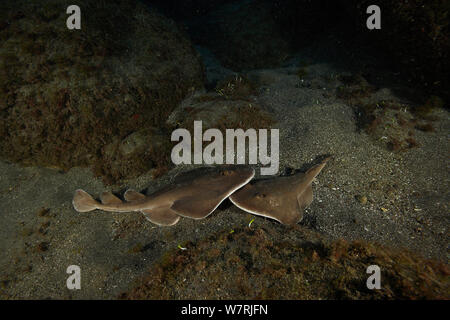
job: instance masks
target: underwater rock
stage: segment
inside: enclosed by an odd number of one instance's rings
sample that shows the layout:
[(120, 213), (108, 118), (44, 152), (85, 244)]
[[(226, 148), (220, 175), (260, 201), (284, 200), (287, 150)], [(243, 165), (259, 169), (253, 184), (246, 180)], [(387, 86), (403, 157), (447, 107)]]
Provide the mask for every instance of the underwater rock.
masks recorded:
[(124, 156), (129, 156), (136, 153), (141, 153), (147, 150), (158, 148), (161, 144), (162, 145), (167, 138), (166, 136), (159, 132), (155, 129), (146, 129), (137, 131), (131, 134), (121, 141), (119, 148), (120, 153)]
[(119, 147), (120, 152), (124, 155), (129, 155), (135, 152), (137, 152), (145, 148), (146, 142), (146, 136), (144, 135), (140, 132), (134, 132), (125, 138), (121, 143)]
[(167, 121), (168, 125), (176, 126), (183, 128), (189, 129), (193, 128), (194, 120), (201, 120), (203, 128), (216, 128), (223, 130), (230, 128), (240, 128), (244, 129), (253, 128), (269, 128), (274, 122), (270, 114), (261, 109), (255, 102), (250, 102), (246, 100), (230, 100), (216, 93), (208, 93), (194, 96), (186, 100), (176, 109), (172, 112)]
[[(241, 106), (249, 104), (247, 103), (249, 102), (236, 100), (232, 101), (222, 99), (218, 94), (213, 93), (211, 94), (205, 94), (201, 96), (194, 97), (194, 100), (189, 99), (184, 101), (177, 109), (175, 109), (168, 119), (167, 123), (174, 126), (178, 125), (181, 127), (188, 127), (195, 120), (202, 120), (204, 127), (211, 128), (216, 127), (220, 119), (224, 117), (235, 122), (237, 119), (237, 114), (233, 111)], [(195, 102), (196, 98), (198, 102)]]
[[(362, 241), (309, 241), (275, 240), (273, 236), (274, 231), (266, 228), (252, 229), (239, 227), (230, 232), (226, 230), (194, 243), (190, 242), (183, 245), (187, 250), (175, 249), (165, 254), (160, 261), (152, 266), (144, 277), (136, 279), (128, 291), (121, 294), (119, 298), (124, 299), (295, 299), (447, 299), (449, 286), (448, 280), (449, 268), (445, 263), (424, 258), (407, 250), (395, 249)], [(366, 271), (369, 265), (378, 265), (382, 270), (382, 290), (369, 290), (366, 285), (369, 275)]]
[(261, 128), (270, 128), (275, 122), (271, 115), (259, 105), (255, 96), (257, 89), (256, 84), (245, 75), (234, 74), (224, 78), (217, 83), (215, 90), (210, 92), (198, 91), (184, 100), (172, 113), (168, 118), (167, 122), (168, 126), (192, 129), (194, 120), (201, 120), (203, 128), (207, 129), (212, 128), (217, 128), (223, 132), (228, 128), (256, 129)]
[(128, 160), (120, 163), (116, 158), (104, 156), (105, 146), (114, 145), (116, 139), (120, 142), (134, 132), (151, 127), (165, 130), (165, 122), (169, 114), (188, 93), (203, 87), (204, 73), (202, 64), (195, 50), (187, 37), (172, 21), (137, 1), (117, 1), (103, 2), (81, 1), (77, 3), (83, 14), (81, 30), (67, 30), (66, 25), (68, 1), (11, 1), (0, 3), (0, 32), (0, 145), (4, 159), (29, 165), (38, 165), (68, 169), (74, 166), (93, 166), (96, 174), (107, 178), (110, 183), (143, 173), (154, 163), (164, 162), (156, 158), (167, 150), (155, 150), (144, 159), (133, 156), (141, 154), (132, 150), (143, 147), (138, 134), (130, 137), (127, 141), (133, 140), (136, 146), (130, 149), (121, 147)]

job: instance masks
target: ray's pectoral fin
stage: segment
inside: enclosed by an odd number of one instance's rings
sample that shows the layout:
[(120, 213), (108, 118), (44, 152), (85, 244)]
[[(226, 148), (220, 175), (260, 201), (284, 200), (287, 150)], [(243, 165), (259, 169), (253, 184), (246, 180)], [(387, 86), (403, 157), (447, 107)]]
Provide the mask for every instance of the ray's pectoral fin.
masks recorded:
[(276, 210), (275, 212), (277, 215), (278, 220), (282, 223), (286, 225), (294, 225), (298, 223), (303, 217), (303, 213), (304, 207), (301, 207), (298, 202), (294, 200), (289, 202), (285, 204), (284, 205), (282, 210)]
[(202, 197), (185, 197), (175, 201), (170, 208), (174, 211), (179, 215), (184, 217), (196, 219), (202, 219), (206, 217), (214, 211), (216, 207), (221, 203), (221, 199), (205, 199)]
[(101, 203), (104, 205), (110, 205), (121, 204), (122, 202), (121, 200), (110, 192), (103, 192), (100, 197)]
[(299, 195), (298, 194), (297, 200), (300, 210), (302, 211), (306, 208), (312, 203), (313, 199), (313, 194), (312, 187), (310, 184), (305, 190), (304, 192)]
[(129, 202), (129, 201), (133, 201), (140, 200), (145, 198), (147, 197), (143, 194), (138, 192), (131, 189), (129, 189), (125, 192), (124, 196), (125, 200)]
[(174, 225), (179, 221), (180, 217), (179, 215), (178, 215), (168, 207), (159, 207), (161, 208), (147, 209), (140, 211), (143, 213), (147, 220), (151, 222), (160, 226), (170, 226)]

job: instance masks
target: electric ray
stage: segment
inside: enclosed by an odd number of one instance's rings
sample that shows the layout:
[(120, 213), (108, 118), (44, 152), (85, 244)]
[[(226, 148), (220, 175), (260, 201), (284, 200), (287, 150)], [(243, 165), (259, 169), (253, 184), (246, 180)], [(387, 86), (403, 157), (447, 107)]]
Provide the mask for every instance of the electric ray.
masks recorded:
[(267, 217), (278, 221), (283, 224), (290, 225), (298, 223), (301, 219), (305, 208), (310, 205), (313, 199), (313, 194), (311, 184), (313, 180), (321, 171), (330, 157), (328, 157), (319, 164), (312, 167), (304, 173), (298, 173), (291, 176), (259, 180), (244, 187), (230, 196), (231, 202), (241, 209), (250, 213)]
[(149, 221), (158, 225), (169, 226), (176, 224), (181, 216), (196, 219), (203, 219), (213, 212), (223, 200), (250, 181), (254, 175), (254, 168), (242, 166), (222, 166), (218, 167), (204, 167), (176, 176), (172, 184), (148, 196), (129, 189), (124, 195), (126, 202), (124, 202), (110, 192), (104, 192), (100, 197), (101, 203), (92, 198), (89, 194), (80, 189), (76, 190), (72, 203), (77, 212), (86, 212), (98, 209), (114, 212), (128, 212), (141, 211)]

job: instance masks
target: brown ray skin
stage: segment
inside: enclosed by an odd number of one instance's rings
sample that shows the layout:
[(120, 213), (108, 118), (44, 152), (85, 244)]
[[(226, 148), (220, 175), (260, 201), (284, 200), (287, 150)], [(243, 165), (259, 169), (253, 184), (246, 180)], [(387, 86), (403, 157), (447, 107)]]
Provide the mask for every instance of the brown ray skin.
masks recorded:
[(131, 189), (129, 189), (125, 192), (124, 197), (124, 199), (129, 202), (132, 201), (141, 200), (147, 197), (143, 194)]
[(117, 197), (110, 192), (103, 192), (100, 196), (101, 203), (105, 205), (119, 204), (123, 202)]
[(292, 225), (297, 223), (302, 219), (303, 210), (313, 201), (313, 196), (311, 184), (314, 178), (318, 175), (325, 165), (329, 158), (327, 158), (319, 164), (311, 168), (305, 173), (299, 173), (286, 177), (278, 177), (269, 179), (259, 180), (245, 186), (231, 195), (230, 198), (231, 202), (244, 211), (274, 219), (286, 225)]
[(146, 219), (155, 224), (162, 226), (171, 226), (176, 224), (180, 220), (180, 216), (175, 213), (174, 211), (167, 207), (163, 207), (159, 208), (155, 208), (150, 210), (143, 210), (141, 211), (144, 215)]
[[(243, 166), (226, 166), (217, 173), (208, 175), (208, 179), (197, 179), (191, 182), (189, 189), (183, 188), (183, 196), (173, 202), (171, 209), (181, 216), (196, 219), (202, 219), (207, 216), (219, 206), (221, 202), (238, 189), (249, 182), (254, 176), (254, 169)], [(193, 192), (192, 188), (198, 189), (202, 192)]]
[[(228, 195), (247, 183), (254, 177), (254, 171), (252, 168), (244, 166), (218, 166), (197, 169), (180, 175), (175, 178), (172, 184), (148, 196), (138, 196), (136, 192), (131, 190), (126, 197), (132, 201), (118, 203), (118, 198), (107, 193), (102, 194), (103, 204), (96, 201), (88, 194), (84, 191), (80, 189), (76, 191), (73, 201), (74, 208), (80, 212), (85, 212), (100, 209), (106, 211), (119, 212), (142, 211), (151, 216), (149, 213), (152, 209), (156, 210), (160, 213), (161, 208), (167, 208), (168, 215), (171, 215), (174, 222), (175, 218), (172, 213), (175, 212), (179, 215), (196, 219), (200, 219), (205, 217), (211, 213)], [(176, 210), (170, 207), (176, 202)], [(158, 215), (154, 214), (153, 220)]]

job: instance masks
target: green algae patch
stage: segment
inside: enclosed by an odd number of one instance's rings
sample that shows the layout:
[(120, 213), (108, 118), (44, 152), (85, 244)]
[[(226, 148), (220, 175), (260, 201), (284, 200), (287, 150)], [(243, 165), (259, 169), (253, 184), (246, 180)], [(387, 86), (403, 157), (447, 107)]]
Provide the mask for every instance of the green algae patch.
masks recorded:
[[(315, 242), (275, 241), (271, 235), (270, 230), (263, 229), (235, 228), (233, 234), (226, 230), (196, 243), (183, 244), (186, 250), (174, 249), (168, 252), (149, 271), (147, 275), (136, 281), (130, 290), (119, 295), (123, 299), (308, 299), (437, 299), (448, 298), (449, 288), (449, 269), (447, 265), (440, 262), (424, 259), (408, 251), (388, 248), (377, 244), (358, 241), (349, 242), (342, 240), (331, 242), (320, 240)], [(381, 290), (371, 290), (367, 288), (366, 283), (368, 276), (366, 268), (371, 265), (378, 265), (381, 270)]]
[[(170, 154), (170, 149), (165, 141), (170, 141), (170, 129), (165, 124), (166, 118), (184, 97), (197, 88), (203, 88), (203, 67), (189, 40), (172, 21), (136, 1), (117, 1), (107, 2), (82, 1), (76, 5), (89, 14), (83, 15), (81, 30), (70, 30), (66, 28), (66, 9), (71, 3), (67, 1), (5, 1), (0, 6), (0, 27), (0, 108), (0, 145), (3, 159), (27, 165), (37, 165), (67, 170), (75, 166), (89, 166), (109, 184), (144, 173), (153, 167), (168, 167), (167, 156), (163, 162), (159, 154)], [(123, 152), (117, 147), (127, 142), (127, 138), (135, 132), (143, 133), (141, 144), (131, 152)]]

